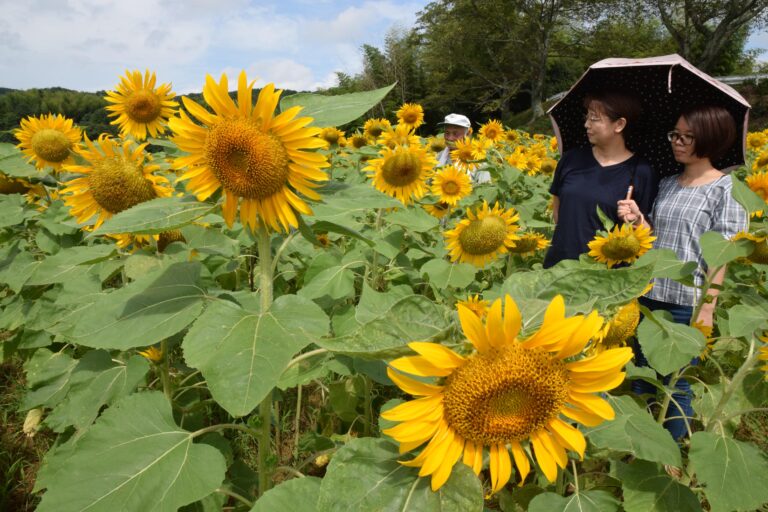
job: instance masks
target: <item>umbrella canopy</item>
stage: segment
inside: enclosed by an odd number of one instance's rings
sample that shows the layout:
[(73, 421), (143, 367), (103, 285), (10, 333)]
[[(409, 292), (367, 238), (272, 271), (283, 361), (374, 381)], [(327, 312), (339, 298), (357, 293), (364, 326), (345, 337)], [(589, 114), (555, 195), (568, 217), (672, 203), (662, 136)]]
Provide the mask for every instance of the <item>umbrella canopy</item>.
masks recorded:
[(628, 147), (649, 160), (658, 173), (664, 176), (680, 172), (683, 167), (675, 161), (666, 133), (673, 128), (682, 111), (690, 107), (709, 104), (724, 107), (732, 114), (736, 122), (738, 136), (736, 141), (723, 158), (712, 163), (719, 169), (727, 169), (744, 164), (749, 103), (734, 89), (702, 72), (677, 54), (665, 56), (635, 59), (615, 58), (604, 59), (592, 65), (571, 88), (565, 96), (548, 110), (550, 115), (560, 150), (565, 151), (579, 147), (590, 147), (584, 126), (584, 98), (587, 93), (611, 89), (634, 94), (641, 102), (643, 109), (641, 119), (634, 134), (627, 142)]

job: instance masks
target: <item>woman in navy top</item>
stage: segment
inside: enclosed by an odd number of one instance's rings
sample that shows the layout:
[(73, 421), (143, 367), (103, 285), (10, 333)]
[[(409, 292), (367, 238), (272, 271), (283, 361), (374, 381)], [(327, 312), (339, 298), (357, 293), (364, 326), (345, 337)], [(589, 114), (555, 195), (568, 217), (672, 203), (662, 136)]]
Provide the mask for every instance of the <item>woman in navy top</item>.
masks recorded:
[(619, 222), (616, 210), (617, 201), (626, 198), (629, 187), (633, 186), (632, 196), (643, 213), (650, 211), (658, 186), (658, 180), (649, 162), (627, 149), (625, 137), (640, 117), (641, 107), (636, 98), (619, 92), (605, 92), (588, 95), (584, 102), (587, 112), (584, 124), (591, 147), (574, 149), (565, 153), (558, 163), (550, 190), (553, 197), (554, 220), (556, 225), (551, 245), (544, 260), (544, 267), (548, 268), (565, 259), (578, 259), (580, 254), (588, 251), (588, 243), (603, 226), (597, 213), (597, 206), (615, 222)]

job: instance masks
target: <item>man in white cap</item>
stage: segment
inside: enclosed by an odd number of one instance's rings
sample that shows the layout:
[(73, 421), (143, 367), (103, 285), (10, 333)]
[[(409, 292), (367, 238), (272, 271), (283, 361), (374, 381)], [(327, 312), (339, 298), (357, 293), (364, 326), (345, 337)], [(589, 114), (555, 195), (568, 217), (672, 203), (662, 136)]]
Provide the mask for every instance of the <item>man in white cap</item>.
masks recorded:
[[(438, 166), (450, 165), (452, 162), (450, 154), (455, 148), (456, 141), (466, 138), (471, 132), (471, 121), (465, 116), (460, 114), (452, 113), (445, 116), (444, 120), (441, 124), (445, 126), (444, 131), (444, 137), (446, 146), (441, 152), (436, 155), (438, 162)], [(491, 174), (486, 171), (477, 170), (474, 172), (469, 173), (473, 183), (474, 184), (491, 183)]]

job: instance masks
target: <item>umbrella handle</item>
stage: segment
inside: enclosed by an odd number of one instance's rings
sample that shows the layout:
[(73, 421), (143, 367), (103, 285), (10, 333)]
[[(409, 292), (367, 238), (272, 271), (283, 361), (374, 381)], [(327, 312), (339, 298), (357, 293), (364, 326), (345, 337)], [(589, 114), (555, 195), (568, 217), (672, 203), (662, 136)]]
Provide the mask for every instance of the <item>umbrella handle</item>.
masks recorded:
[(634, 185), (630, 185), (627, 190), (627, 194), (625, 199), (628, 200), (632, 199), (632, 194), (634, 189)]

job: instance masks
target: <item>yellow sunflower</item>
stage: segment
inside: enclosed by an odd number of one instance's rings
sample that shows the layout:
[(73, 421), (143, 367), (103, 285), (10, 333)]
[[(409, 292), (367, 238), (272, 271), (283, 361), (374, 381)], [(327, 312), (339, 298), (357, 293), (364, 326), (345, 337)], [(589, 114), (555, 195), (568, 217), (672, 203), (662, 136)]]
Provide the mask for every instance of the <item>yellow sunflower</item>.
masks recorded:
[(170, 117), (175, 113), (177, 103), (173, 99), (175, 95), (171, 90), (171, 83), (165, 83), (156, 88), (156, 73), (146, 70), (143, 78), (140, 70), (126, 71), (125, 76), (121, 77), (116, 91), (108, 91), (105, 100), (113, 104), (106, 107), (110, 117), (117, 117), (110, 123), (119, 126), (121, 136), (131, 135), (138, 140), (144, 140), (148, 134), (154, 137), (165, 132), (166, 126)]
[(431, 151), (435, 153), (438, 153), (445, 149), (446, 145), (445, 139), (441, 135), (436, 137), (430, 137), (428, 140), (428, 146)]
[(518, 143), (520, 139), (520, 134), (517, 130), (509, 129), (504, 132), (504, 140), (509, 143), (513, 145)]
[(423, 124), (424, 116), (424, 110), (420, 104), (405, 103), (399, 109), (396, 114), (400, 124), (406, 125), (413, 129), (417, 128)]
[(439, 219), (441, 219), (447, 215), (451, 214), (452, 208), (449, 204), (440, 202), (433, 204), (427, 204), (423, 205), (424, 210), (431, 215)]
[(163, 359), (163, 354), (161, 350), (153, 346), (151, 346), (146, 349), (137, 352), (141, 355), (154, 363), (160, 363)]
[(546, 157), (540, 162), (538, 171), (542, 174), (551, 175), (553, 174), (555, 170), (557, 165), (557, 161), (550, 157)]
[(393, 149), (386, 147), (380, 151), (380, 157), (369, 161), (369, 166), (364, 169), (373, 180), (373, 186), (382, 192), (396, 198), (406, 205), (424, 196), (427, 191), (426, 179), (436, 164), (434, 156), (428, 153), (426, 149), (420, 145), (411, 145), (407, 146), (397, 146)]
[(432, 178), (431, 193), (439, 198), (441, 202), (445, 202), (451, 206), (455, 206), (460, 200), (469, 195), (472, 191), (471, 181), (469, 176), (466, 172), (461, 171), (450, 165), (448, 165), (439, 170)]
[(503, 127), (500, 121), (496, 120), (490, 120), (481, 126), (479, 130), (479, 135), (493, 142), (499, 141), (503, 139), (505, 132)]
[[(408, 346), (419, 355), (399, 358), (391, 362), (387, 374), (404, 392), (418, 397), (382, 413), (381, 417), (399, 424), (383, 431), (400, 443), (400, 452), (405, 453), (427, 443), (417, 457), (401, 464), (420, 468), (419, 476), (431, 476), (431, 487), (435, 492), (447, 481), (454, 466), (460, 459), (478, 475), (482, 468), (485, 448), (488, 449), (492, 493), (500, 491), (512, 477), (513, 460), (522, 485), (531, 468), (527, 445), (544, 476), (552, 483), (557, 477), (558, 469), (567, 466), (569, 449), (582, 457), (587, 443), (582, 433), (570, 423), (576, 421), (588, 426), (595, 426), (616, 416), (613, 409), (599, 394), (617, 387), (624, 379), (623, 366), (633, 357), (630, 347), (612, 349), (591, 357), (580, 357), (587, 343), (599, 330), (603, 320), (596, 312), (566, 318), (563, 297), (556, 296), (545, 311), (543, 323), (536, 333), (525, 339), (518, 338), (522, 322), (521, 314), (511, 297), (505, 296), (503, 317), (501, 299), (494, 301), (484, 324), (468, 307), (457, 307), (463, 331), (476, 350), (465, 357), (437, 343), (413, 342)], [(403, 374), (439, 379), (434, 383), (426, 383)]]
[(377, 142), (380, 144), (392, 149), (398, 146), (420, 145), (420, 140), (418, 136), (414, 135), (412, 128), (407, 125), (399, 124), (393, 128), (383, 131)]
[(93, 228), (97, 228), (106, 220), (116, 214), (140, 203), (160, 197), (169, 197), (173, 191), (166, 177), (154, 174), (161, 167), (154, 163), (152, 155), (144, 151), (148, 143), (138, 145), (130, 139), (120, 143), (103, 133), (95, 142), (85, 136), (85, 147), (77, 147), (75, 151), (85, 162), (81, 165), (66, 165), (63, 169), (69, 172), (84, 175), (67, 182), (61, 192), (66, 205), (70, 207), (71, 213), (81, 225), (97, 215)]
[(330, 247), (331, 243), (330, 239), (327, 233), (321, 233), (316, 236), (316, 238), (318, 242), (321, 247), (326, 248)]
[(752, 252), (747, 257), (748, 260), (754, 263), (763, 264), (768, 264), (768, 236), (761, 235), (745, 232), (738, 232), (733, 238), (733, 240), (738, 240), (743, 239), (750, 240), (754, 245)]
[(528, 158), (526, 148), (523, 146), (517, 146), (513, 152), (507, 156), (506, 161), (513, 167), (521, 171), (526, 171), (528, 167)]
[(325, 127), (320, 131), (319, 137), (325, 141), (328, 147), (335, 146), (341, 146), (341, 142), (343, 141), (345, 133), (335, 127)]
[(549, 246), (550, 242), (542, 234), (531, 231), (519, 234), (520, 239), (515, 242), (514, 247), (510, 248), (509, 252), (523, 256), (529, 256), (535, 254), (536, 252)]
[(477, 267), (482, 267), (502, 254), (507, 253), (520, 237), (516, 233), (519, 227), (515, 222), (519, 221), (519, 217), (513, 208), (504, 210), (498, 203), (491, 209), (485, 200), (475, 214), (471, 209), (467, 209), (467, 217), (461, 220), (454, 229), (444, 233), (446, 244), (451, 260), (471, 263)]
[(369, 144), (370, 140), (364, 133), (356, 132), (349, 140), (350, 143), (354, 148), (359, 149)]
[[(755, 173), (747, 176), (745, 180), (748, 187), (765, 201), (768, 202), (768, 172), (762, 171), (764, 172)], [(755, 212), (750, 212), (754, 215), (761, 216), (764, 211), (760, 210)]]
[[(758, 360), (768, 362), (768, 345), (764, 345), (758, 349), (759, 351)], [(768, 381), (768, 364), (761, 366), (760, 368), (765, 374), (765, 380)], [(758, 338), (765, 343), (768, 343), (768, 337), (764, 335)]]
[(14, 135), (20, 142), (17, 146), (39, 170), (47, 166), (51, 167), (55, 170), (60, 170), (62, 166), (73, 162), (72, 151), (82, 138), (82, 133), (81, 129), (73, 125), (73, 120), (58, 114), (50, 114), (37, 117), (28, 117), (21, 120), (19, 129), (14, 130)]
[(306, 127), (313, 119), (307, 117), (295, 118), (302, 107), (289, 108), (278, 115), (274, 114), (282, 91), (275, 91), (274, 84), (268, 84), (261, 89), (256, 104), (252, 104), (253, 81), (249, 84), (244, 71), (239, 74), (237, 104), (229, 97), (227, 76), (222, 74), (219, 84), (208, 74), (202, 94), (215, 113), (210, 112), (192, 100), (183, 97), (184, 105), (197, 122), (183, 112), (170, 120), (169, 126), (174, 134), (172, 140), (181, 150), (190, 154), (174, 159), (173, 168), (186, 170), (180, 179), (189, 181), (188, 188), (201, 201), (205, 200), (221, 187), (224, 195), (223, 216), (228, 225), (232, 226), (240, 202), (240, 222), (254, 230), (258, 227), (259, 220), (276, 231), (287, 230), (298, 225), (296, 213), (312, 214), (312, 210), (296, 192), (315, 200), (321, 199), (314, 189), (329, 177), (321, 170), (329, 165), (324, 155), (309, 150), (323, 147), (325, 142), (318, 137), (320, 129)]
[(706, 345), (703, 350), (699, 357), (702, 361), (703, 360), (707, 359), (712, 352), (714, 345), (715, 340), (712, 336), (713, 332), (713, 326), (708, 326), (698, 320), (691, 325), (695, 328), (701, 332), (704, 336), (706, 340)]
[(558, 145), (557, 138), (555, 137), (551, 137), (550, 140), (549, 144), (549, 148), (550, 152), (555, 153), (559, 152), (558, 151)]
[(475, 161), (475, 153), (476, 149), (470, 137), (455, 141), (455, 148), (450, 153), (451, 160), (457, 168), (470, 172), (475, 170), (479, 166)]
[(596, 352), (601, 352), (607, 349), (624, 346), (629, 338), (634, 335), (640, 320), (640, 310), (637, 298), (620, 307), (620, 308), (598, 333), (595, 338), (596, 348)]
[(752, 165), (752, 169), (754, 172), (758, 172), (762, 169), (768, 166), (768, 151), (764, 150), (756, 156), (754, 160)]
[(462, 306), (467, 308), (474, 313), (481, 319), (486, 318), (490, 304), (488, 300), (481, 299), (479, 295), (476, 294), (468, 296), (466, 300), (456, 302), (456, 307)]
[(756, 151), (763, 147), (768, 141), (768, 135), (764, 132), (750, 132), (747, 136), (747, 148)]
[(616, 225), (612, 231), (606, 236), (597, 235), (588, 245), (590, 250), (588, 254), (600, 262), (606, 263), (609, 268), (620, 263), (631, 263), (650, 250), (656, 237), (652, 236), (650, 228), (641, 225), (634, 227), (628, 224)]
[(364, 125), (363, 129), (365, 134), (371, 139), (376, 139), (383, 134), (382, 133), (391, 129), (391, 124), (388, 119), (378, 118), (373, 118), (367, 120)]
[(0, 194), (6, 195), (7, 194), (21, 194), (26, 193), (34, 187), (29, 181), (22, 179), (11, 177), (1, 172), (0, 173)]

